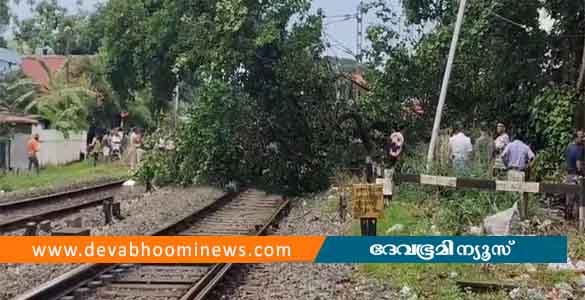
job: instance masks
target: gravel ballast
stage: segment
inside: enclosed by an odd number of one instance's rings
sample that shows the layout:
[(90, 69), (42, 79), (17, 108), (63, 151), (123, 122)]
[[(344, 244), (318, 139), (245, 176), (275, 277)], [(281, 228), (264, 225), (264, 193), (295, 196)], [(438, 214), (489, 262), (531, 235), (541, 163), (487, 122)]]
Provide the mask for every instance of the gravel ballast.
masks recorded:
[[(366, 278), (358, 272), (357, 265), (345, 264), (328, 264), (296, 263), (282, 264), (239, 265), (235, 267), (215, 290), (210, 299), (235, 299), (239, 300), (282, 299), (348, 299), (398, 299), (396, 292), (388, 285), (374, 279)], [(351, 221), (341, 223), (325, 194), (314, 198), (295, 201), (295, 205), (287, 218), (281, 221), (279, 230), (271, 235), (292, 236), (334, 236), (345, 235), (350, 231)]]
[[(75, 215), (65, 218), (70, 219), (81, 217), (83, 221), (83, 227), (91, 229), (91, 234), (96, 236), (117, 235), (144, 235), (152, 232), (171, 222), (176, 221), (187, 214), (205, 206), (223, 194), (220, 190), (207, 187), (197, 187), (184, 189), (168, 188), (162, 189), (151, 194), (140, 196), (142, 188), (136, 187), (132, 190), (126, 190), (117, 195), (117, 199), (121, 199), (122, 213), (125, 219), (108, 226), (104, 225), (103, 213), (101, 207), (85, 210)], [(55, 278), (78, 266), (76, 265), (35, 265), (1, 264), (0, 269), (0, 299), (10, 299), (42, 283)], [(53, 231), (67, 226), (64, 219), (52, 223)]]

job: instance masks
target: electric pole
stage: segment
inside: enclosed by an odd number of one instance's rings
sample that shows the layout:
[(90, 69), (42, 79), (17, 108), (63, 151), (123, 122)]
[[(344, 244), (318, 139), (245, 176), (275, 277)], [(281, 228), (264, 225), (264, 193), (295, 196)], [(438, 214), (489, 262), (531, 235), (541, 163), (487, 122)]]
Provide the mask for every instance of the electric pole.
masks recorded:
[(174, 129), (176, 130), (178, 126), (178, 113), (179, 109), (180, 89), (179, 85), (180, 83), (180, 78), (177, 72), (176, 77), (177, 84), (176, 82), (176, 84), (174, 96), (175, 96), (174, 103)]
[(450, 49), (446, 68), (444, 76), (438, 105), (435, 117), (431, 140), (430, 142), (427, 159), (427, 172), (430, 171), (434, 157), (434, 151), (438, 136), (442, 115), (443, 107), (446, 99), (449, 81), (455, 56), (456, 49), (464, 15), (466, 0), (460, 0), (460, 4)]
[(358, 6), (357, 11), (356, 17), (357, 19), (357, 31), (356, 56), (358, 63), (362, 63), (363, 49), (363, 37), (364, 33), (363, 31), (364, 11), (363, 0), (362, 0)]

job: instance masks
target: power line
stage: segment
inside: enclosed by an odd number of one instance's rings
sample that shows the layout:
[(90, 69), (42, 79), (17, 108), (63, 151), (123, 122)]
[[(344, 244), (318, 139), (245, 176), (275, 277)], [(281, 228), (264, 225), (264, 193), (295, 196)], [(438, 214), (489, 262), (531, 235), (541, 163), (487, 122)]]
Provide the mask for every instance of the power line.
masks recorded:
[(350, 21), (354, 21), (351, 18), (349, 19), (343, 19), (329, 22), (325, 23), (325, 26), (331, 25), (333, 24), (345, 22)]
[(323, 17), (327, 19), (338, 18), (354, 18), (357, 16), (354, 14), (345, 14), (341, 15), (335, 15), (329, 16), (325, 16)]
[(348, 47), (342, 42), (339, 40), (338, 40), (332, 36), (328, 33), (325, 33), (325, 34), (329, 40), (330, 39), (333, 44), (333, 46), (335, 46), (345, 52), (355, 57), (356, 57), (356, 54)]
[(489, 14), (494, 16), (506, 22), (524, 29), (524, 30), (528, 31), (532, 28), (526, 25), (522, 24), (521, 24), (510, 19), (500, 15), (492, 11), (489, 11)]
[(343, 52), (344, 53), (348, 54), (353, 57), (356, 58), (357, 58), (355, 54), (352, 50), (347, 48), (343, 46), (338, 44), (332, 43), (330, 49), (333, 48), (335, 48)]

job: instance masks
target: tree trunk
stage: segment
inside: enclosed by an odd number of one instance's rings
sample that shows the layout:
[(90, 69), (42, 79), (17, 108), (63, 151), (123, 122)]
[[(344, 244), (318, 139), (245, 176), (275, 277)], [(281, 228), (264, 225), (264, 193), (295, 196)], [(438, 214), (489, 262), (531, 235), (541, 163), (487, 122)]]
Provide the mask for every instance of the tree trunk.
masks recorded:
[[(584, 39), (584, 43), (582, 55), (582, 60), (580, 68), (579, 75), (576, 88), (577, 90), (577, 110), (575, 115), (577, 128), (582, 128), (584, 124), (583, 123), (583, 119), (585, 115), (585, 109), (582, 99), (583, 86), (585, 74), (585, 37)], [(583, 21), (585, 24), (585, 17)], [(585, 10), (585, 5), (584, 8)]]
[(585, 44), (583, 48), (582, 60), (580, 68), (579, 75), (577, 83), (577, 90), (578, 94), (581, 94), (583, 87), (583, 83), (585, 75)]

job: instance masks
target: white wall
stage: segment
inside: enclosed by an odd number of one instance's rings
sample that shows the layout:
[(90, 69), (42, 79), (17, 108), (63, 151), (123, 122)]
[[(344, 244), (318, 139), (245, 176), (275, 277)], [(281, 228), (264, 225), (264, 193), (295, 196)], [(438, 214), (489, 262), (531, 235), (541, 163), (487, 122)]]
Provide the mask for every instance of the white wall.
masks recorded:
[[(49, 129), (43, 129), (39, 125), (32, 128), (32, 134), (39, 133), (41, 144), (38, 156), (41, 166), (50, 165), (57, 165), (64, 164), (78, 160), (82, 143), (85, 144), (86, 140), (86, 132), (72, 134), (66, 139), (60, 131)], [(26, 146), (31, 135), (27, 134), (15, 134), (11, 146), (11, 162), (12, 168), (23, 170), (27, 170), (28, 166), (28, 156)]]

